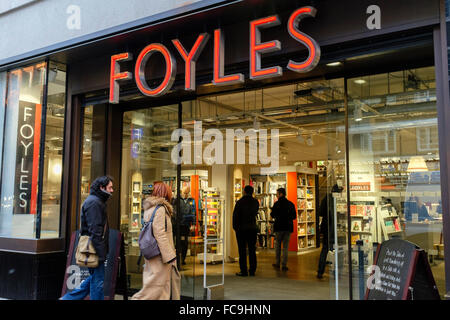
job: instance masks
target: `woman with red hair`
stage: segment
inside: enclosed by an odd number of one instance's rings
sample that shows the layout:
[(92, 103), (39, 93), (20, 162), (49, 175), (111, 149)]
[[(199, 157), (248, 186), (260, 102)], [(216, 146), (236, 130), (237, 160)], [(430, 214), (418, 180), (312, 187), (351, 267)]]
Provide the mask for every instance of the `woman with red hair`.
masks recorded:
[(176, 262), (176, 253), (173, 241), (171, 217), (173, 212), (172, 206), (170, 203), (172, 199), (172, 192), (170, 188), (167, 184), (160, 182), (155, 182), (153, 192), (151, 196), (146, 198), (143, 204), (144, 210), (144, 221), (148, 222), (155, 210), (155, 216), (152, 224), (153, 234), (158, 244), (161, 254), (148, 260), (146, 258), (143, 273), (143, 286), (141, 290), (131, 297), (134, 300), (180, 300), (180, 276)]

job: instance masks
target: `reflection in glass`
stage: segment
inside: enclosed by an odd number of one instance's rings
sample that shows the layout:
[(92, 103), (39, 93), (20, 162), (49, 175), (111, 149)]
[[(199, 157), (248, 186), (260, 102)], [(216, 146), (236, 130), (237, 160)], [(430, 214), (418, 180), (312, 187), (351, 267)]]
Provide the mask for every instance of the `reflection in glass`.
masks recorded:
[[(144, 213), (143, 200), (152, 193), (155, 182), (162, 181), (170, 185), (174, 196), (176, 192), (176, 181), (171, 177), (176, 177), (176, 165), (172, 163), (170, 154), (172, 143), (170, 138), (173, 130), (177, 129), (178, 123), (178, 105), (170, 105), (162, 107), (136, 110), (125, 112), (123, 116), (122, 157), (121, 186), (120, 230), (124, 234), (126, 259), (131, 291), (138, 291), (142, 286), (142, 267), (144, 259), (138, 264), (140, 253), (138, 242), (139, 232), (142, 226)], [(175, 224), (173, 227), (175, 236)]]
[(64, 133), (66, 77), (65, 67), (51, 62), (49, 68), (49, 74), (46, 118), (45, 137), (44, 169), (43, 182), (42, 208), (41, 233), (41, 238), (59, 238), (60, 222), (61, 188), (63, 164), (63, 149)]
[(8, 84), (7, 101), (3, 139), (2, 183), (1, 188), (0, 229), (0, 237), (31, 238), (36, 238), (36, 226), (38, 186), (41, 130), (43, 96), (46, 77), (46, 62), (33, 65), (13, 70), (8, 73)]
[[(435, 279), (442, 296), (445, 292), (443, 264), (442, 221), (438, 133), (437, 128), (436, 90), (434, 66), (363, 77), (348, 80), (349, 112), (350, 209), (351, 214), (352, 264), (356, 274), (364, 273), (367, 279), (366, 269), (373, 263), (373, 243), (380, 243), (391, 238), (400, 238), (413, 242), (427, 252)], [(360, 281), (354, 281), (354, 299), (363, 298), (364, 285), (360, 286)], [(363, 262), (358, 257), (358, 250), (365, 252)]]
[(83, 202), (85, 201), (89, 194), (90, 184), (92, 182), (93, 178), (91, 174), (92, 158), (92, 132), (93, 114), (93, 110), (94, 106), (90, 105), (84, 108), (83, 121), (83, 134), (81, 139), (82, 143), (81, 168), (81, 190), (79, 203), (80, 207)]

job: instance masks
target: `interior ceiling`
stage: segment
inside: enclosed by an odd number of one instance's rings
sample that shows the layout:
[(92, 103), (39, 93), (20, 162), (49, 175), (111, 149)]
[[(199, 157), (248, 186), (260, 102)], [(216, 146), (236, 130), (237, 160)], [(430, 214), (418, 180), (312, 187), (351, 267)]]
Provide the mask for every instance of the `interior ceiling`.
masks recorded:
[[(344, 91), (344, 79), (335, 79), (291, 84), (228, 94), (201, 97), (195, 100), (184, 103), (183, 116), (183, 127), (192, 131), (194, 121), (202, 121), (203, 130), (218, 127), (223, 133), (225, 129), (245, 129), (254, 128), (256, 119), (262, 129), (280, 129), (280, 160), (286, 162), (330, 159), (332, 153), (336, 158), (343, 157), (345, 124)], [(398, 129), (415, 128), (419, 125), (414, 119), (435, 119), (436, 115), (434, 71), (432, 67), (348, 79), (349, 105), (349, 119), (353, 119), (352, 109), (359, 108), (363, 110), (364, 125), (353, 122), (350, 133), (360, 133)], [(158, 108), (148, 108), (129, 113), (134, 115), (125, 119), (125, 124), (139, 124), (151, 129), (150, 134), (146, 133), (143, 142), (150, 161), (158, 153), (170, 153), (168, 147), (175, 145), (170, 136), (172, 132), (177, 126), (177, 104)], [(129, 137), (130, 132), (125, 131), (125, 135)], [(410, 134), (415, 136), (415, 131)]]
[[(344, 103), (343, 78), (335, 80), (323, 80), (307, 83), (302, 83), (223, 95), (202, 97), (187, 104), (189, 110), (183, 113), (183, 125), (189, 128), (193, 124), (193, 120), (203, 121), (203, 128), (214, 128), (220, 124), (220, 128), (251, 128), (255, 117), (266, 127), (284, 127), (294, 129), (299, 129), (309, 126), (323, 125), (318, 119), (322, 118), (327, 123), (333, 122), (333, 119), (343, 122)], [(388, 115), (388, 116), (404, 117), (404, 110), (400, 114), (401, 106), (406, 106), (413, 101), (416, 105), (421, 100), (428, 102), (435, 100), (434, 76), (434, 68), (422, 68), (422, 69), (386, 74), (349, 79), (349, 106), (361, 106), (365, 117)], [(146, 114), (148, 119), (141, 119), (143, 123), (148, 121), (166, 125), (177, 126), (176, 118), (165, 120), (162, 115), (177, 114), (177, 105), (154, 109), (155, 113)], [(417, 116), (425, 115), (429, 107), (415, 109)], [(360, 80), (365, 81), (364, 85), (354, 83)], [(325, 115), (325, 118), (317, 115)], [(305, 118), (310, 119), (305, 122)]]

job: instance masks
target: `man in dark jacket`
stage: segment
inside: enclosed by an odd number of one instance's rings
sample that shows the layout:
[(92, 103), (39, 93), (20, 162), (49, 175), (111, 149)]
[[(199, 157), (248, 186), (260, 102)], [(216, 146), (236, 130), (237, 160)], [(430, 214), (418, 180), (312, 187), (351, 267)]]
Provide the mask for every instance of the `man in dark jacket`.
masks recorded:
[[(271, 216), (274, 220), (274, 229), (276, 245), (275, 244), (276, 254), (276, 263), (272, 265), (276, 268), (280, 268), (280, 259), (283, 272), (288, 270), (287, 264), (288, 256), (288, 250), (291, 233), (293, 232), (293, 220), (296, 219), (297, 214), (294, 204), (286, 198), (286, 190), (283, 188), (279, 188), (277, 191), (277, 200), (272, 208)], [(282, 261), (281, 259), (281, 245), (283, 245), (283, 254)]]
[(82, 300), (89, 294), (91, 300), (104, 300), (104, 292), (103, 285), (105, 274), (105, 263), (109, 248), (109, 230), (106, 211), (106, 202), (111, 197), (113, 190), (113, 182), (111, 177), (105, 176), (96, 179), (91, 185), (90, 190), (90, 194), (84, 202), (81, 209), (81, 226), (80, 231), (81, 235), (86, 235), (90, 236), (93, 245), (99, 258), (99, 264), (97, 268), (89, 268), (90, 276), (80, 284), (80, 288), (74, 290), (66, 294), (61, 300)]
[(326, 195), (321, 202), (319, 208), (319, 215), (322, 219), (320, 226), (320, 232), (323, 236), (323, 243), (322, 248), (319, 259), (317, 278), (322, 279), (325, 269), (327, 262), (327, 256), (329, 251), (334, 248), (334, 240), (335, 236), (334, 231), (334, 201), (332, 193), (338, 193), (342, 192), (342, 188), (335, 184), (332, 188), (331, 192)]
[[(256, 245), (258, 228), (256, 222), (256, 218), (259, 208), (259, 202), (252, 196), (254, 189), (250, 186), (246, 186), (244, 189), (244, 196), (239, 200), (236, 203), (233, 214), (233, 229), (235, 230), (236, 234), (239, 251), (240, 272), (235, 274), (239, 276), (254, 276), (257, 267), (256, 252)], [(249, 259), (249, 268), (247, 272), (247, 252), (246, 248), (248, 245)]]
[(191, 227), (195, 222), (195, 200), (191, 197), (189, 197), (190, 191), (190, 187), (186, 187), (182, 189), (181, 196), (179, 199), (180, 203), (180, 215), (179, 219), (180, 227), (180, 235), (181, 257), (181, 264), (186, 265), (185, 261), (187, 253), (188, 248), (190, 231)]

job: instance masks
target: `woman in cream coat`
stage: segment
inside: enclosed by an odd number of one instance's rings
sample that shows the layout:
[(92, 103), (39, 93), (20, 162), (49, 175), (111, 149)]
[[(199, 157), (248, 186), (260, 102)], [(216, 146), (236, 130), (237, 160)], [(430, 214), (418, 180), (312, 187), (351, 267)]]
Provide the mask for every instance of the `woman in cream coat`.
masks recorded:
[(143, 286), (141, 290), (131, 297), (132, 300), (180, 300), (180, 276), (176, 262), (176, 253), (173, 240), (171, 218), (173, 209), (170, 203), (172, 197), (172, 193), (169, 187), (163, 183), (157, 183), (151, 196), (144, 200), (144, 222), (149, 221), (157, 205), (161, 205), (156, 212), (154, 218), (152, 227), (154, 236), (157, 241), (161, 254), (148, 260), (146, 258), (143, 273)]

